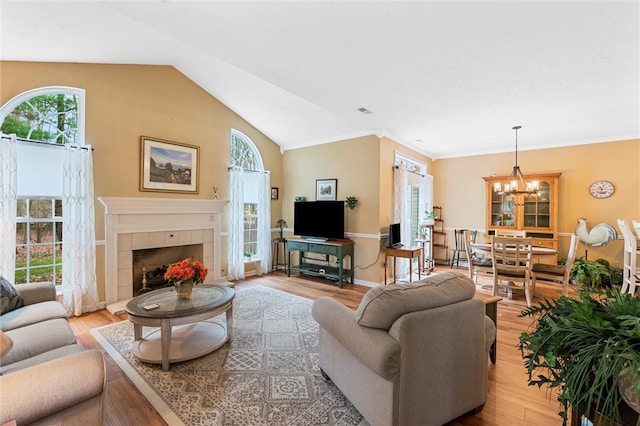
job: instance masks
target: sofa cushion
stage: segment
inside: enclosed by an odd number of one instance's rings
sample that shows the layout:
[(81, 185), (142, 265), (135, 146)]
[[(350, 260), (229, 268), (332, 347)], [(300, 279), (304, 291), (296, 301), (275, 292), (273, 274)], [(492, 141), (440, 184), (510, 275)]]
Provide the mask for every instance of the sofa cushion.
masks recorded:
[(2, 375), (26, 368), (66, 356), (75, 353), (83, 351), (83, 348), (77, 344), (70, 345), (66, 345), (23, 360), (9, 364), (4, 364), (0, 366), (0, 375)]
[(5, 332), (11, 330), (33, 324), (51, 319), (59, 318), (66, 319), (67, 313), (61, 304), (56, 301), (49, 301), (33, 304), (35, 305), (27, 305), (23, 307), (5, 314), (0, 317), (0, 329)]
[(63, 346), (70, 345), (76, 343), (75, 337), (66, 319), (53, 319), (7, 331), (6, 334), (13, 342), (13, 347), (5, 355), (0, 362), (3, 366), (29, 358)]
[(356, 312), (356, 321), (363, 326), (388, 330), (399, 317), (406, 313), (447, 305), (473, 298), (475, 294), (475, 284), (465, 275), (453, 271), (433, 275), (413, 283), (374, 287), (368, 291), (363, 298)]
[(11, 311), (21, 307), (25, 304), (20, 294), (11, 282), (10, 282), (2, 276), (0, 276), (0, 314), (4, 314)]

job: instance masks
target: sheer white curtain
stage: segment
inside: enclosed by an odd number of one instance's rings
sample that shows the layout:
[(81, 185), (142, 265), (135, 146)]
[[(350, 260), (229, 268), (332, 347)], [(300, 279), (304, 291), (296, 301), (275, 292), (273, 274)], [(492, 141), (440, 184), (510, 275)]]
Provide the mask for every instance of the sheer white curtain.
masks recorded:
[(230, 171), (230, 205), (231, 209), (230, 214), (230, 221), (228, 241), (228, 279), (233, 280), (242, 279), (245, 277), (243, 256), (244, 230), (244, 172), (238, 168), (232, 168)]
[(16, 134), (9, 136), (2, 134), (0, 145), (0, 221), (0, 274), (10, 281), (14, 283), (15, 265), (16, 237), (17, 190), (17, 173)]
[[(410, 205), (411, 201), (410, 192), (410, 187), (408, 183), (408, 171), (404, 165), (399, 165), (394, 168), (393, 184), (394, 208), (394, 223), (400, 223), (401, 235), (401, 242), (407, 246), (411, 246), (411, 214)], [(400, 258), (396, 258), (397, 263), (397, 267), (396, 271), (399, 278), (407, 278), (409, 273), (409, 263), (410, 259)]]
[(260, 260), (260, 266), (257, 273), (261, 274), (270, 271), (272, 254), (271, 243), (271, 226), (270, 205), (271, 201), (270, 180), (270, 172), (260, 172), (258, 180), (258, 219), (257, 242), (257, 253)]
[(420, 181), (419, 188), (419, 202), (420, 204), (419, 219), (422, 220), (426, 218), (426, 212), (433, 210), (433, 175), (426, 174)]
[(78, 316), (85, 312), (95, 311), (99, 308), (96, 275), (95, 229), (93, 175), (91, 146), (82, 147), (66, 144), (63, 166), (63, 213), (62, 286), (63, 304), (69, 314)]

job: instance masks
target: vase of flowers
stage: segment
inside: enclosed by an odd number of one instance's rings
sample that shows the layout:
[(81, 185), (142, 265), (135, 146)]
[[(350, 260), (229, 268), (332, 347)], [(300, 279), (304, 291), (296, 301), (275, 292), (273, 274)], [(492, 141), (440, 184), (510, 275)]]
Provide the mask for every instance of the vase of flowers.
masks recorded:
[(202, 263), (198, 261), (194, 261), (190, 258), (187, 258), (181, 261), (171, 264), (168, 268), (164, 276), (164, 278), (173, 284), (176, 292), (176, 296), (180, 299), (190, 299), (192, 294), (193, 286), (202, 283), (205, 279), (208, 272)]

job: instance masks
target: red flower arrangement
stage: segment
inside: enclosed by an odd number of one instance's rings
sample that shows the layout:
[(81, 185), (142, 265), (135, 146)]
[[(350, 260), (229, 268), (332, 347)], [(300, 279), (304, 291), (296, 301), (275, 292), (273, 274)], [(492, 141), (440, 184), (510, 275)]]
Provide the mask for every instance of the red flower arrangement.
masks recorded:
[(202, 283), (206, 278), (208, 271), (200, 261), (193, 261), (189, 257), (181, 261), (171, 264), (165, 273), (164, 278), (174, 284), (182, 283), (190, 280), (196, 284)]

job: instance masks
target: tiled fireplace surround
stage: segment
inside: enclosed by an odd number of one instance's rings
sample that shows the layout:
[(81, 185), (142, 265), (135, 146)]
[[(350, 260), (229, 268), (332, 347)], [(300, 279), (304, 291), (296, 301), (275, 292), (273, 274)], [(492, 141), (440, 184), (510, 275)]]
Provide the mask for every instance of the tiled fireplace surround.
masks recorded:
[(133, 297), (133, 250), (193, 244), (203, 244), (203, 262), (210, 272), (205, 282), (215, 282), (220, 280), (221, 273), (220, 252), (220, 239), (221, 215), (226, 201), (208, 200), (118, 197), (102, 197), (98, 199), (105, 207), (105, 297), (107, 305), (123, 303)]

